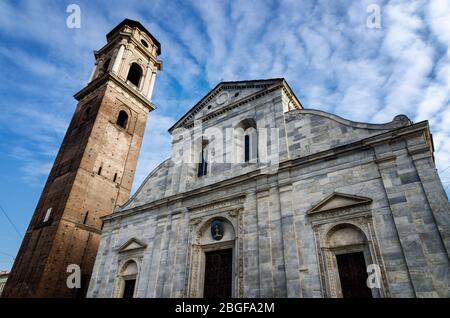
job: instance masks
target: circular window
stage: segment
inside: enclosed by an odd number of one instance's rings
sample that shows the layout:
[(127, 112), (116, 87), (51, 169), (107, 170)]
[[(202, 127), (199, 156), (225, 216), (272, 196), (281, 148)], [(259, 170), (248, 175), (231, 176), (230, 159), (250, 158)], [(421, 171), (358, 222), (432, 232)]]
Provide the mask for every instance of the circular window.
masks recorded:
[(207, 109), (211, 109), (212, 107), (212, 105), (208, 105)]
[(149, 46), (147, 42), (145, 40), (141, 39), (141, 43), (145, 46), (144, 47), (148, 48)]
[(239, 96), (239, 92), (237, 92), (234, 94), (234, 98), (235, 97)]

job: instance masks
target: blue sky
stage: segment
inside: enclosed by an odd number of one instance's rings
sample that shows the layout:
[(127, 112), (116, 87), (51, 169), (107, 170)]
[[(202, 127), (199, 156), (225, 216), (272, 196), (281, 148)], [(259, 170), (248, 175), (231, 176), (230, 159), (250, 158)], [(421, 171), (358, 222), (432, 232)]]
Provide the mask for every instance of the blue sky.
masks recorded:
[[(422, 1), (254, 1), (122, 1), (1, 1), (0, 6), (0, 110), (0, 173), (1, 179), (0, 204), (9, 215), (20, 233), (16, 232), (0, 212), (0, 269), (10, 269), (76, 104), (72, 96), (86, 84), (94, 62), (92, 51), (105, 45), (105, 34), (126, 17), (138, 20), (161, 42), (164, 69), (157, 78), (153, 100), (158, 108), (150, 114), (134, 184), (134, 190), (155, 166), (169, 155), (170, 137), (166, 130), (205, 94), (220, 81), (281, 77), (285, 77), (305, 107), (328, 111), (349, 119), (374, 123), (389, 122), (396, 114), (404, 113), (414, 121), (429, 120), (434, 138), (437, 165), (448, 194), (450, 189), (450, 5), (448, 0)], [(377, 3), (381, 9), (381, 29), (370, 29), (366, 27), (367, 5)], [(81, 29), (68, 29), (66, 8), (71, 2), (81, 7)]]

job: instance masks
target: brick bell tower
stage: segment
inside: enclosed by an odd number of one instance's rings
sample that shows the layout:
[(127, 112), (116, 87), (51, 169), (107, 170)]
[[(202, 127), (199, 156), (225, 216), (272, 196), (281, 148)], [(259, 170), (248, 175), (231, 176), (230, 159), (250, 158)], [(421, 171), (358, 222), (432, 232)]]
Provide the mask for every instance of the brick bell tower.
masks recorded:
[[(137, 21), (126, 19), (107, 34), (107, 44), (98, 51), (94, 51), (96, 63), (87, 87), (75, 94), (78, 104), (26, 233), (3, 293), (2, 297), (83, 297), (86, 292), (98, 248), (102, 227), (101, 217), (112, 213), (115, 207), (124, 203), (129, 197), (148, 114), (155, 106), (150, 102), (157, 72), (162, 69), (162, 62), (156, 58), (161, 53), (160, 43)], [(78, 264), (81, 269), (81, 289), (68, 289), (66, 282), (69, 275), (66, 271), (69, 264)]]

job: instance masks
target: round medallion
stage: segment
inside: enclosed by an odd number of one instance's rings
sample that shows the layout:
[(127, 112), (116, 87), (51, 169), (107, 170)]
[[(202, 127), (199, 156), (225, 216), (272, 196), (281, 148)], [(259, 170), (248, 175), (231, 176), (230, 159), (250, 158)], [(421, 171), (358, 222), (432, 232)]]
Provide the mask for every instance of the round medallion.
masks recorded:
[(216, 103), (220, 105), (221, 104), (223, 104), (229, 100), (229, 96), (228, 92), (223, 92), (217, 97), (216, 102)]
[(213, 239), (217, 241), (219, 241), (223, 238), (224, 232), (224, 230), (222, 222), (219, 220), (214, 220), (211, 224), (211, 234)]

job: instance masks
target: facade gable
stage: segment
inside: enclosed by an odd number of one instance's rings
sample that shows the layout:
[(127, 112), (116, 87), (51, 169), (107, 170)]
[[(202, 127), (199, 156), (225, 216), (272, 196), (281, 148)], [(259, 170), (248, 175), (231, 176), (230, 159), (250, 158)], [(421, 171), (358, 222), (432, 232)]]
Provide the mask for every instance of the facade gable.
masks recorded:
[(283, 78), (275, 79), (228, 82), (221, 82), (206, 95), (177, 122), (168, 130), (171, 132), (177, 128), (190, 128), (194, 125), (194, 120), (203, 119), (209, 116), (215, 116), (230, 106), (243, 104), (258, 97), (263, 95), (266, 90), (284, 85), (289, 92), (289, 94), (295, 101), (291, 104), (296, 104), (295, 108), (300, 109), (301, 105)]
[(333, 210), (346, 208), (369, 203), (373, 201), (371, 198), (355, 195), (345, 194), (343, 193), (333, 192), (311, 208), (308, 212), (308, 214), (315, 213), (323, 212)]
[(144, 249), (148, 246), (146, 244), (142, 242), (135, 238), (131, 238), (118, 249), (118, 253), (122, 253), (126, 252), (135, 251), (140, 249)]

